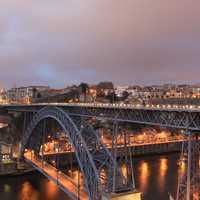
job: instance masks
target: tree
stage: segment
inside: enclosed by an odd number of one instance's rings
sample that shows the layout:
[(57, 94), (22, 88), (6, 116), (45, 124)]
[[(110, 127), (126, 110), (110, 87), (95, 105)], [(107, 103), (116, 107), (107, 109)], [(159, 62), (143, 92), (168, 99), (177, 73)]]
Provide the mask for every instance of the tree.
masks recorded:
[(127, 91), (123, 91), (122, 96), (123, 100), (125, 100), (129, 97), (129, 93)]
[(110, 102), (110, 103), (114, 103), (117, 99), (116, 93), (113, 91), (114, 92), (110, 92), (106, 97)]
[(34, 87), (32, 91), (33, 93), (33, 98), (36, 98), (37, 94), (36, 96), (37, 92), (37, 88)]
[(37, 98), (41, 98), (42, 97), (41, 93), (38, 93), (37, 96)]
[(87, 83), (81, 83), (79, 86), (81, 93), (84, 94), (84, 102), (86, 102), (86, 97), (89, 87)]

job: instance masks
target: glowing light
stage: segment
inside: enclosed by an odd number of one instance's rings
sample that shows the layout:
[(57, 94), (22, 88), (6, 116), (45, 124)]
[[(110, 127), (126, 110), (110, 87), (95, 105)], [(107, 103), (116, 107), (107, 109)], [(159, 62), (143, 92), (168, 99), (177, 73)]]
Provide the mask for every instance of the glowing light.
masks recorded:
[(4, 186), (4, 190), (7, 194), (8, 193), (12, 190), (11, 189), (10, 185), (6, 184)]
[(58, 186), (55, 186), (57, 185), (52, 182), (54, 181), (48, 181), (46, 185), (45, 186), (46, 190), (47, 198), (52, 199), (56, 198), (56, 196), (59, 190), (58, 191)]
[(25, 182), (22, 187), (22, 189), (20, 193), (20, 198), (18, 199), (27, 200), (25, 199), (32, 200), (37, 200), (39, 199), (39, 195), (37, 191), (33, 188), (29, 182)]
[(165, 175), (168, 168), (168, 162), (167, 164), (168, 160), (164, 158), (162, 159), (160, 159), (160, 166), (161, 176), (164, 176)]
[(140, 169), (140, 175), (139, 180), (140, 178), (141, 187), (142, 191), (146, 191), (147, 186), (149, 181), (149, 174), (150, 176), (149, 166), (147, 162), (143, 161), (141, 164)]
[(127, 177), (127, 169), (126, 164), (123, 164), (121, 167), (122, 173), (124, 177)]

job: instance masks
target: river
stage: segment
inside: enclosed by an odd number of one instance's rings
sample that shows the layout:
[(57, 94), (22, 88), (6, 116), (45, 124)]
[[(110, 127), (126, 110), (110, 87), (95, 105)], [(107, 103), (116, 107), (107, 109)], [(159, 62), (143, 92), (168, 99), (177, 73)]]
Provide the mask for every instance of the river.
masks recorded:
[[(177, 166), (179, 155), (177, 154), (169, 154), (165, 155), (150, 156), (135, 158), (134, 160), (135, 176), (137, 189), (142, 192), (143, 196), (143, 200), (168, 200), (168, 192), (175, 194), (177, 186), (178, 172), (178, 164)], [(3, 200), (70, 200), (70, 198), (55, 185), (50, 181), (40, 174), (36, 172), (28, 175), (16, 177), (0, 177), (0, 199)]]

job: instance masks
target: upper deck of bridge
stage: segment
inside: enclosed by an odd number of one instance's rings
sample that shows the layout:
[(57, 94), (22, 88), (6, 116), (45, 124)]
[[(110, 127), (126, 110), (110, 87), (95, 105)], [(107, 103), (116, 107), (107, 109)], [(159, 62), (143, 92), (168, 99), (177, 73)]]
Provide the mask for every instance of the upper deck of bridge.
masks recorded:
[(123, 109), (138, 110), (142, 110), (169, 111), (188, 112), (200, 112), (200, 105), (162, 105), (156, 104), (158, 105), (144, 104), (146, 105), (138, 104), (132, 104), (116, 103), (110, 104), (112, 103), (39, 103), (35, 104), (4, 104), (0, 105), (0, 108), (5, 108), (6, 110), (27, 111), (31, 109), (33, 110), (37, 110), (43, 107), (48, 106), (67, 107), (91, 108), (108, 109)]

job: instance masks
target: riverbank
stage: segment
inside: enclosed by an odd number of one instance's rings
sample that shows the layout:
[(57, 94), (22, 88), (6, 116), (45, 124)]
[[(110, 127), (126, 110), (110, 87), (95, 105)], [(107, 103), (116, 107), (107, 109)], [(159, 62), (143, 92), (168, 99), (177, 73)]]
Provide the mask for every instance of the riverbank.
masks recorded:
[(32, 172), (36, 170), (25, 163), (20, 163), (20, 164), (14, 161), (10, 161), (8, 162), (3, 162), (5, 163), (1, 162), (0, 165), (0, 177), (5, 176), (18, 176), (27, 174)]

